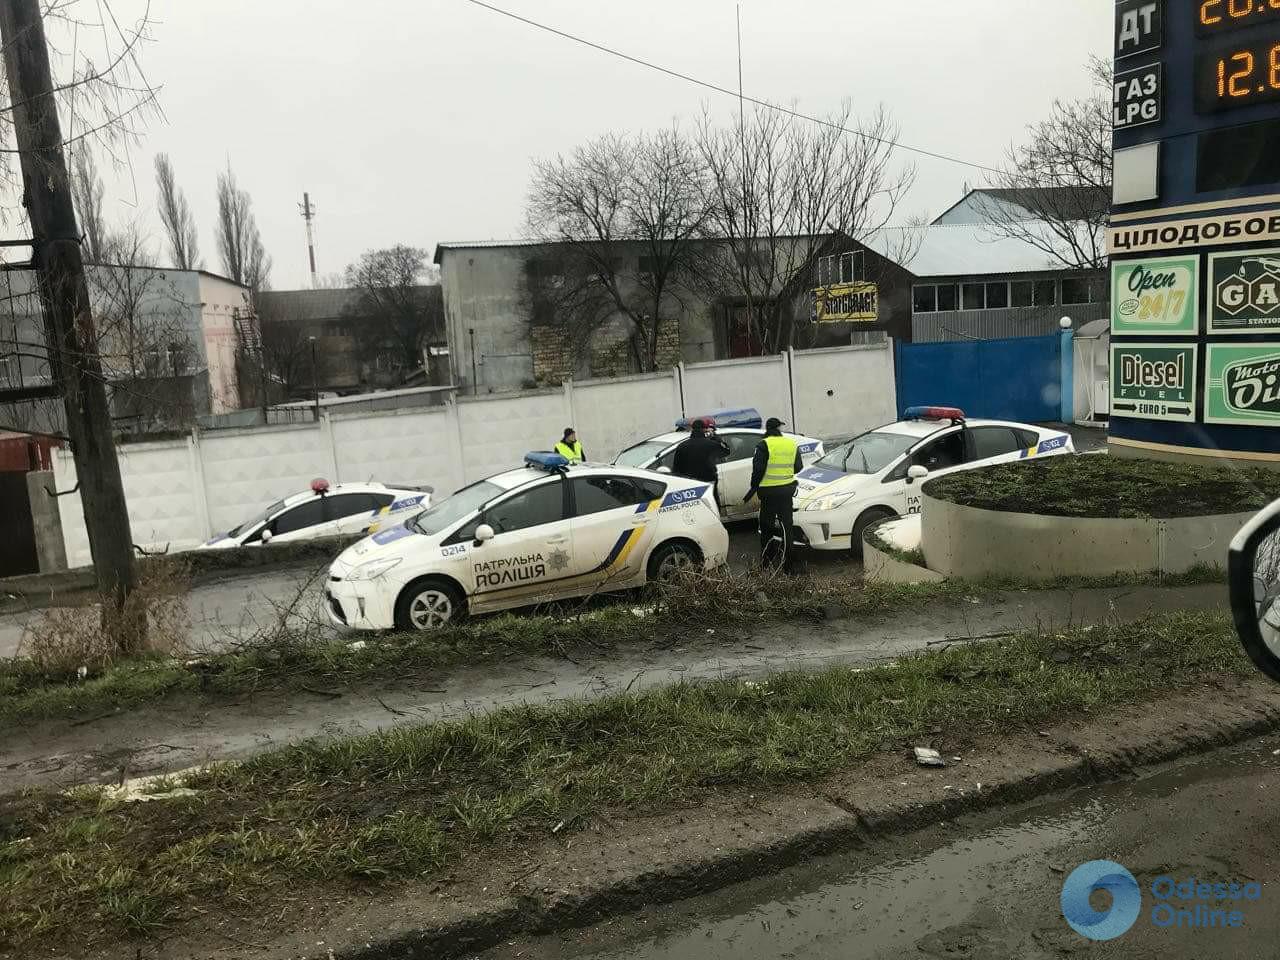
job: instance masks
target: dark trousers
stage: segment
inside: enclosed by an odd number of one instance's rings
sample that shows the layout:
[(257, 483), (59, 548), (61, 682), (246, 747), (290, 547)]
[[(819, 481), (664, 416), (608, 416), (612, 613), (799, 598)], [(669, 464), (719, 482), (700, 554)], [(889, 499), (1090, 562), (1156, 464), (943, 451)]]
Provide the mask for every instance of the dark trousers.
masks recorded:
[(759, 527), (762, 559), (766, 564), (782, 564), (788, 569), (793, 568), (793, 507), (794, 483), (784, 487), (760, 488), (758, 492), (760, 503)]

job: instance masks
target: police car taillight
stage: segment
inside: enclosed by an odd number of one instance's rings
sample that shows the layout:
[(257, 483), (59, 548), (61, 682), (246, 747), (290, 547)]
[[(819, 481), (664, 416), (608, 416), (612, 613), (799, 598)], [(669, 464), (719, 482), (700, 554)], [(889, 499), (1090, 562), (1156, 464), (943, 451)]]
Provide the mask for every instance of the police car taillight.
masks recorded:
[(965, 419), (965, 412), (959, 408), (938, 406), (917, 406), (907, 408), (905, 412), (905, 419), (912, 420), (949, 420), (956, 421)]

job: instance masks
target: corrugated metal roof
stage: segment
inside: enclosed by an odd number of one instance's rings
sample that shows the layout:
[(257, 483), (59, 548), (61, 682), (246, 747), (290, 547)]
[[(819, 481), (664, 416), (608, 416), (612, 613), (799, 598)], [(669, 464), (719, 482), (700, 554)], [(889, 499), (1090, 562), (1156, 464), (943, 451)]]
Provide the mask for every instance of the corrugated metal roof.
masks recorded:
[(919, 247), (914, 256), (900, 264), (918, 277), (975, 276), (1054, 271), (1066, 270), (1063, 264), (1024, 240), (996, 235), (989, 226), (981, 224), (939, 224), (922, 227), (886, 228), (873, 234), (864, 241), (865, 245), (892, 261), (904, 246), (909, 247), (914, 238), (907, 235), (919, 233)]

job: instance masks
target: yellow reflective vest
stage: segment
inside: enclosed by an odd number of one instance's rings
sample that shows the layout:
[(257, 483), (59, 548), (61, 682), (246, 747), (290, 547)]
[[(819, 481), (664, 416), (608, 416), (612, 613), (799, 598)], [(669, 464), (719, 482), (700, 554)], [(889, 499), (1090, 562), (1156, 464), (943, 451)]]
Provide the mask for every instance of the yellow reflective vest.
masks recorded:
[(580, 441), (576, 441), (571, 445), (562, 441), (555, 444), (555, 452), (563, 456), (572, 463), (575, 462), (580, 462), (584, 459), (582, 446)]
[(785, 436), (765, 436), (764, 441), (768, 451), (768, 458), (764, 475), (759, 485), (762, 488), (787, 486), (795, 482), (795, 462), (798, 451), (798, 444), (792, 439)]

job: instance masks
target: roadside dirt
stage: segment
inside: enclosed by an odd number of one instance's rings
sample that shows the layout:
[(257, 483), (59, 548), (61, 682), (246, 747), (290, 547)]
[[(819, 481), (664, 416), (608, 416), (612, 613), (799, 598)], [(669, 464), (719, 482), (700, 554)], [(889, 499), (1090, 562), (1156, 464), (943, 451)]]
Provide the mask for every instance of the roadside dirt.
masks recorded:
[(404, 885), (375, 895), (363, 890), (292, 891), (285, 902), (255, 905), (251, 922), (211, 916), (159, 942), (74, 948), (68, 956), (101, 960), (137, 954), (150, 960), (261, 958), (378, 958), (428, 956), (444, 959), (471, 954), (512, 938), (576, 927), (728, 886), (836, 850), (861, 849), (871, 856), (892, 857), (898, 838), (909, 831), (993, 807), (1024, 802), (1060, 789), (1131, 777), (1138, 769), (1280, 729), (1280, 689), (1261, 679), (1175, 692), (1163, 699), (999, 737), (973, 738), (959, 730), (936, 733), (931, 744), (952, 760), (945, 769), (917, 767), (907, 743), (885, 743), (880, 754), (855, 769), (826, 781), (772, 792), (723, 791), (709, 793), (701, 805), (655, 817), (631, 818), (605, 810), (582, 831), (556, 836), (550, 825), (545, 842), (478, 852), (437, 882)]
[(351, 736), (391, 727), (454, 718), (501, 707), (637, 691), (684, 680), (763, 675), (784, 670), (843, 664), (870, 664), (930, 648), (1017, 631), (1136, 619), (1156, 612), (1226, 608), (1225, 588), (1214, 585), (1176, 588), (1129, 587), (1098, 590), (1020, 592), (996, 601), (933, 602), (879, 623), (847, 620), (730, 628), (687, 635), (674, 645), (651, 645), (571, 654), (575, 658), (510, 659), (456, 670), (403, 685), (352, 689), (335, 696), (304, 693), (288, 696), (266, 695), (219, 703), (190, 700), (75, 722), (59, 721), (6, 732), (0, 745), (0, 791), (118, 781), (130, 777), (173, 771), (216, 760), (239, 759), (314, 737)]

